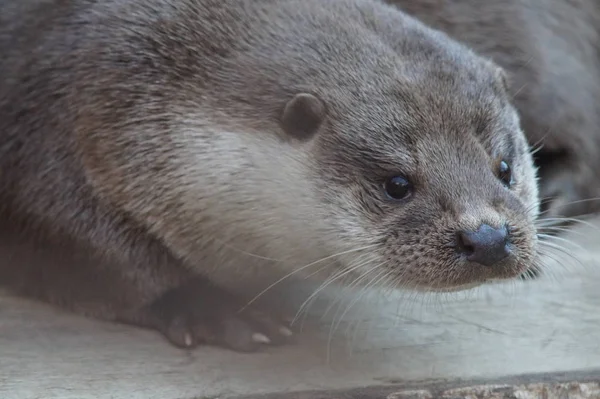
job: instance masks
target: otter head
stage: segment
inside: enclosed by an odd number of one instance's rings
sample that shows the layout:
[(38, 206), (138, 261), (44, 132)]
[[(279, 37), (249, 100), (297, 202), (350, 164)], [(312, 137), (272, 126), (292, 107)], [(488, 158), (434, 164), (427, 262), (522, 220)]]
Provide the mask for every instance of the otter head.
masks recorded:
[(536, 263), (536, 230), (534, 224), (538, 210), (538, 196), (533, 162), (515, 110), (506, 91), (506, 77), (500, 68), (450, 40), (391, 10), (387, 16), (378, 10), (362, 8), (359, 19), (367, 26), (357, 39), (338, 32), (336, 50), (342, 62), (324, 56), (319, 68), (318, 84), (304, 78), (305, 92), (294, 94), (287, 102), (281, 115), (281, 127), (291, 140), (310, 151), (312, 163), (311, 174), (325, 210), (320, 212), (330, 229), (327, 240), (336, 244), (343, 266), (357, 280), (384, 282), (411, 288), (433, 290), (456, 290), (493, 280), (517, 277)]
[[(470, 75), (459, 64), (448, 77), (447, 64), (441, 68), (435, 64), (409, 66), (378, 94), (371, 87), (344, 106), (336, 107), (334, 100), (323, 100), (329, 111), (322, 129), (314, 135), (315, 172), (320, 183), (319, 191), (329, 208), (330, 221), (340, 241), (371, 253), (369, 263), (353, 252), (346, 261), (349, 268), (357, 267), (356, 272), (378, 276), (406, 287), (436, 290), (460, 289), (490, 280), (517, 277), (536, 262), (536, 231), (534, 223), (539, 209), (534, 168), (526, 142), (520, 129), (518, 117), (496, 76), (483, 63)], [(386, 269), (385, 275), (375, 269)]]

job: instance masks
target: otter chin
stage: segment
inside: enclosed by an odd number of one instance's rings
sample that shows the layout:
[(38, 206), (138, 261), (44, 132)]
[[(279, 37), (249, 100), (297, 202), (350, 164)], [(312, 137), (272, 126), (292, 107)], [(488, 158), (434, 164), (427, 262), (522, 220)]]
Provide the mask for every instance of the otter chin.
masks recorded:
[(539, 203), (534, 165), (500, 66), (379, 0), (184, 0), (28, 1), (26, 7), (16, 0), (0, 4), (0, 171), (0, 249), (10, 252), (10, 264), (0, 264), (0, 283), (19, 294), (37, 298), (94, 317), (156, 329), (177, 346), (188, 348), (204, 343), (242, 351), (252, 351), (267, 343), (285, 343), (291, 332), (278, 320), (253, 309), (239, 312), (249, 302), (226, 287), (261, 274), (273, 279), (304, 275), (353, 286), (370, 282), (420, 290), (449, 291), (518, 276), (537, 265), (536, 221)]

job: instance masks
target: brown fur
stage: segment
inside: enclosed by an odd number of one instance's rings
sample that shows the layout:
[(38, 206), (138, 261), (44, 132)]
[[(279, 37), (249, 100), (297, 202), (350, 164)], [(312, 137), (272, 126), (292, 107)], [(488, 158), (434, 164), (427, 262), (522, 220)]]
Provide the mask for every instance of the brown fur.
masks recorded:
[(490, 57), (510, 73), (510, 93), (521, 116), (522, 126), (531, 144), (542, 149), (535, 154), (540, 167), (541, 185), (540, 195), (544, 200), (544, 217), (549, 218), (580, 216), (600, 210), (600, 3), (595, 0), (511, 0), (494, 1), (460, 0), (450, 2), (437, 0), (387, 0), (433, 27), (444, 31), (454, 38), (467, 44), (481, 54)]
[[(241, 302), (222, 288), (258, 275), (270, 281), (289, 274), (342, 277), (346, 283), (374, 281), (419, 289), (451, 290), (518, 275), (535, 264), (538, 197), (532, 160), (500, 68), (447, 37), (377, 0), (226, 0), (30, 1), (0, 1), (0, 215), (0, 245), (9, 258), (0, 265), (0, 282), (13, 290), (98, 317), (158, 328), (177, 345), (189, 346), (200, 340), (244, 350), (253, 350), (257, 331), (275, 341), (281, 325), (255, 313), (241, 319), (235, 314)], [(476, 229), (481, 223), (510, 226), (512, 255), (496, 268), (467, 262), (454, 248), (457, 232)], [(301, 141), (281, 120), (287, 104), (301, 92), (323, 101), (323, 109), (292, 106), (290, 112), (317, 116)], [(387, 178), (405, 175), (415, 187), (411, 197), (402, 201), (389, 200), (382, 189)], [(510, 163), (516, 183), (507, 189), (497, 177), (500, 160)]]

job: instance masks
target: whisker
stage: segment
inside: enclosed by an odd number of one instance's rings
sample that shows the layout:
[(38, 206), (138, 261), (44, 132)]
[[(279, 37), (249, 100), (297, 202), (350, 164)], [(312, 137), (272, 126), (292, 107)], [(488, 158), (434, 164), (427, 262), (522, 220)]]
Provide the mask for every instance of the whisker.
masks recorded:
[[(348, 269), (356, 270), (362, 268), (366, 265), (372, 263), (373, 256), (369, 253), (364, 253), (352, 260), (352, 262), (344, 269), (338, 270), (332, 275), (325, 279), (317, 289), (321, 288), (322, 284), (326, 284), (335, 279), (341, 279), (342, 290), (338, 290), (338, 294), (329, 306), (325, 313), (326, 314), (333, 305), (339, 301), (350, 284), (345, 284), (345, 280), (350, 277), (351, 277), (351, 273), (346, 274), (345, 271)], [(316, 299), (316, 295), (313, 299), (311, 299), (303, 311), (304, 315), (302, 325), (308, 313), (309, 308)], [(325, 315), (321, 317), (322, 320)]]
[[(362, 316), (366, 310), (371, 316), (372, 312), (372, 309), (362, 309), (361, 316), (354, 322), (350, 321), (344, 332), (345, 336), (349, 336), (352, 328), (354, 330), (351, 335), (350, 346), (350, 352), (352, 352), (353, 348), (360, 325), (364, 322), (364, 317)], [(380, 282), (382, 279), (377, 277), (373, 278), (379, 280), (372, 284), (368, 284), (368, 290), (381, 284)], [(387, 284), (386, 283), (386, 279), (389, 283), (389, 277), (391, 273), (388, 273), (383, 275), (383, 285)], [(368, 291), (366, 288), (362, 293), (362, 297), (356, 299), (355, 303), (359, 301), (364, 299)], [(368, 328), (367, 333), (370, 329), (372, 324), (368, 324)], [(385, 270), (386, 266), (383, 264), (380, 266)], [(376, 295), (375, 298), (380, 299), (382, 298), (378, 295)], [(354, 306), (354, 302), (348, 306), (350, 307)], [(340, 321), (345, 316), (341, 315)], [(373, 321), (372, 316), (368, 321)], [(345, 310), (348, 311), (349, 309)]]
[(289, 273), (276, 281), (270, 285), (258, 294), (247, 303), (240, 311), (244, 310), (253, 303), (259, 298), (271, 289), (283, 281), (296, 274), (302, 271), (315, 265), (330, 259), (356, 252), (362, 251), (373, 247), (378, 244), (372, 244), (370, 245), (341, 252), (325, 257), (301, 267)]
[(590, 197), (592, 198), (588, 198), (571, 201), (560, 205), (559, 207), (567, 206), (580, 203), (584, 203), (588, 202), (599, 201), (600, 199), (600, 197)]
[(302, 304), (296, 314), (291, 324), (294, 324), (298, 317), (306, 307), (310, 301), (331, 284), (340, 278), (347, 275), (357, 269), (361, 267), (361, 265), (360, 265), (340, 271), (341, 272), (331, 278), (327, 280), (316, 289)]
[[(552, 249), (566, 256), (570, 259), (571, 259), (577, 263), (584, 269), (586, 269), (586, 267), (580, 259), (563, 247), (554, 243), (549, 242), (545, 241), (540, 241), (543, 245), (545, 247), (548, 249)], [(564, 266), (562, 262), (558, 262), (559, 265)]]
[(267, 257), (256, 254), (242, 250), (226, 242), (213, 237), (212, 240), (217, 242), (222, 246), (248, 256), (259, 259), (264, 260), (275, 262), (281, 262), (282, 260)]
[[(365, 291), (368, 291), (373, 281), (382, 275), (388, 273), (389, 271), (383, 268), (370, 282), (363, 286), (361, 288), (358, 295), (357, 294), (351, 302), (350, 301), (350, 306), (352, 306), (358, 301)], [(357, 280), (359, 281), (353, 282), (354, 286), (357, 286), (359, 282), (363, 280), (374, 271), (379, 270), (383, 266), (385, 262), (376, 265), (370, 268), (368, 272), (367, 272), (362, 275)], [(338, 315), (334, 315), (334, 322), (337, 316)], [(342, 313), (342, 317), (344, 316), (346, 312)]]
[[(333, 303), (337, 303), (346, 287), (345, 282), (350, 276), (351, 278), (351, 273), (345, 274), (346, 269), (342, 269), (337, 271), (322, 282), (316, 290), (321, 290), (322, 286), (330, 282), (333, 283), (336, 279), (342, 281), (339, 283), (343, 288), (337, 292), (336, 298), (332, 300)], [(309, 314), (311, 308), (314, 302), (316, 302), (318, 295), (316, 295), (312, 298), (308, 297), (302, 305), (304, 305), (304, 310), (301, 306), (291, 324), (295, 323), (296, 319), (302, 316), (302, 320), (300, 324), (300, 330), (303, 331), (305, 322)], [(362, 262), (359, 264), (352, 264), (348, 267), (354, 270), (360, 268), (369, 262)], [(329, 305), (330, 308), (333, 305)]]
[[(328, 342), (328, 353), (327, 358), (329, 362), (330, 353), (333, 336), (336, 330), (343, 319), (343, 318), (352, 307), (355, 304), (361, 299), (365, 292), (367, 292), (370, 287), (374, 285), (384, 277), (389, 271), (384, 268), (380, 273), (362, 288), (360, 292), (348, 306), (346, 306), (346, 309), (338, 319), (336, 323), (336, 316), (334, 315), (331, 325), (329, 333)], [(384, 263), (378, 265), (371, 270), (374, 270), (380, 267)], [(378, 278), (377, 277), (383, 275), (383, 276)]]
[(514, 92), (516, 93), (513, 93), (512, 98), (514, 99), (524, 88), (528, 86), (528, 83), (526, 83), (522, 85), (519, 89)]
[(555, 241), (559, 241), (564, 243), (567, 245), (573, 246), (578, 249), (584, 251), (586, 249), (579, 244), (563, 237), (553, 236), (541, 233), (538, 233), (538, 238), (540, 238), (545, 242), (554, 240)]
[[(588, 221), (581, 219), (576, 218), (560, 217), (555, 218), (546, 218), (536, 221), (536, 227), (542, 228), (548, 225), (550, 226), (555, 225), (560, 223), (569, 222), (575, 224), (573, 225), (581, 224), (591, 228), (595, 230), (600, 230), (600, 227), (593, 224)], [(590, 216), (595, 216), (598, 214), (592, 213), (587, 214), (579, 216), (581, 217)]]
[(544, 148), (544, 144), (539, 141), (537, 142), (540, 143), (533, 146), (530, 146), (530, 154), (533, 156), (543, 149)]
[[(552, 208), (546, 210), (539, 213), (539, 219), (535, 222), (542, 223), (548, 223), (549, 220), (554, 220), (555, 223), (561, 223), (569, 222), (573, 223), (580, 222), (582, 218), (592, 217), (600, 215), (600, 212), (596, 211), (591, 212), (584, 214), (576, 215), (576, 217), (562, 217), (550, 218), (545, 216), (550, 212), (555, 209), (559, 209), (573, 205), (592, 202), (596, 201), (600, 201), (600, 197), (596, 197), (592, 198), (589, 198), (572, 201), (557, 205)], [(546, 203), (552, 200), (552, 197), (541, 199), (540, 203)]]
[[(355, 286), (359, 284), (362, 279), (378, 267), (378, 265), (375, 265), (359, 276), (353, 280), (353, 282), (344, 286), (340, 291), (340, 293), (334, 301), (330, 304), (321, 317), (321, 320), (323, 320), (331, 309), (336, 304), (340, 301), (343, 294), (346, 290), (352, 290)], [(364, 267), (370, 263), (372, 263), (372, 259), (367, 259), (359, 264), (351, 266), (356, 270)]]
[[(563, 263), (563, 259), (560, 253), (556, 254), (552, 249), (545, 249), (540, 251), (540, 255), (546, 258), (552, 260), (555, 264), (560, 265), (562, 270), (564, 270)], [(541, 270), (544, 270), (544, 276), (556, 281), (557, 279), (557, 269), (545, 267)], [(540, 263), (540, 268), (542, 267)]]
[(541, 233), (544, 234), (544, 232), (556, 232), (568, 234), (574, 234), (580, 236), (586, 236), (583, 232), (563, 227), (555, 226), (543, 226), (545, 227), (541, 227), (537, 230), (541, 230)]

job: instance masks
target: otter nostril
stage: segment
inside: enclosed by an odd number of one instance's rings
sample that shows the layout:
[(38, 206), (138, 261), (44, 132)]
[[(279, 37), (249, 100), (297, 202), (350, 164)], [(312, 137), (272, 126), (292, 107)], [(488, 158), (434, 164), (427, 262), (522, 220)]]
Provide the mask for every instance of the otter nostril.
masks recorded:
[(456, 250), (465, 256), (469, 261), (478, 263), (485, 266), (492, 266), (508, 256), (510, 252), (508, 246), (508, 229), (504, 226), (498, 229), (492, 227), (486, 224), (482, 224), (476, 231), (462, 231), (457, 234)]
[(465, 232), (459, 232), (458, 234), (457, 232), (456, 243), (456, 250), (460, 253), (467, 256), (467, 257), (472, 255), (474, 253), (475, 249)]

